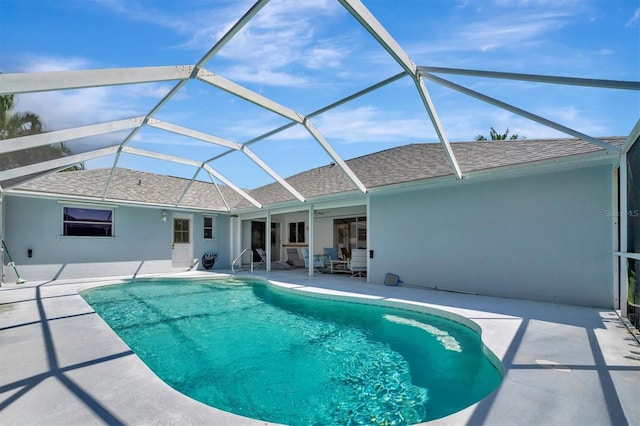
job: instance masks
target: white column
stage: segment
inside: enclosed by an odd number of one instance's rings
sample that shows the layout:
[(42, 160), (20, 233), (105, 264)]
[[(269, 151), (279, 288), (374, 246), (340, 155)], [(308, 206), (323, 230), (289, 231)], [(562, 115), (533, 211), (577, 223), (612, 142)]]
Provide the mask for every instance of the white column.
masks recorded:
[[(621, 154), (619, 178), (620, 183), (619, 188), (620, 197), (619, 206), (620, 211), (612, 212), (619, 215), (620, 231), (620, 252), (627, 253), (627, 230), (628, 222), (626, 213), (628, 208), (627, 204), (627, 158), (626, 153)], [(620, 278), (619, 282), (620, 294), (620, 309), (622, 317), (627, 317), (628, 281), (627, 257), (619, 257), (619, 264)]]
[[(5, 227), (5, 217), (4, 196), (4, 192), (0, 187), (0, 240), (4, 241), (5, 233), (4, 234)], [(5, 262), (4, 257), (4, 251), (2, 246), (0, 243), (0, 287), (4, 282), (5, 278), (4, 267)]]
[[(620, 265), (621, 259), (615, 252), (613, 255), (613, 303), (614, 309), (621, 307), (620, 294)], [(612, 171), (612, 202), (611, 211), (614, 212), (619, 208), (619, 197), (618, 193), (619, 183), (619, 173), (618, 168), (614, 167)], [(613, 213), (612, 218), (613, 245), (614, 251), (620, 251), (620, 232), (619, 215)]]
[[(373, 245), (371, 239), (371, 216), (370, 201), (370, 197), (367, 197), (366, 202), (366, 222), (367, 226), (366, 230), (367, 246), (367, 268), (366, 281), (370, 283), (371, 269), (371, 259), (369, 255), (369, 250), (372, 250)], [(374, 254), (375, 257), (375, 251)]]
[(270, 273), (271, 270), (271, 261), (272, 256), (271, 251), (271, 212), (267, 211), (266, 223), (265, 228), (265, 243), (266, 261), (265, 270)]
[(308, 215), (309, 237), (308, 249), (309, 253), (309, 257), (308, 261), (309, 267), (309, 276), (313, 276), (314, 272), (314, 216), (313, 205), (309, 205)]

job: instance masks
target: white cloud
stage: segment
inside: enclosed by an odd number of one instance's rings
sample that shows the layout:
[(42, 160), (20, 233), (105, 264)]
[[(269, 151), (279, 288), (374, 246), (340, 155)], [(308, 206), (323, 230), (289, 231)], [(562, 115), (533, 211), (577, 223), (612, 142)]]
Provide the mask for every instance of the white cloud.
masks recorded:
[(347, 143), (371, 143), (413, 141), (423, 141), (433, 134), (430, 122), (425, 111), (424, 118), (407, 117), (406, 113), (383, 110), (375, 106), (366, 106), (352, 109), (342, 109), (328, 112), (314, 119), (318, 128), (330, 138)]
[(634, 14), (630, 20), (629, 20), (625, 26), (626, 27), (631, 27), (636, 21), (640, 20), (640, 8), (639, 8), (637, 9), (636, 9)]
[(89, 69), (92, 68), (92, 62), (88, 59), (76, 57), (66, 57), (46, 56), (32, 55), (28, 54), (23, 56), (19, 62), (23, 67), (16, 72), (44, 72), (63, 71)]

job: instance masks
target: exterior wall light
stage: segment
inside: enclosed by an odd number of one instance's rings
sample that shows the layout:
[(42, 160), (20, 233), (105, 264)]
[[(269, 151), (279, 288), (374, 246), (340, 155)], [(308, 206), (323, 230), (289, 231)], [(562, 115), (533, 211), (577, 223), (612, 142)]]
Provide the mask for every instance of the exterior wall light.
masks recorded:
[(161, 214), (162, 221), (165, 223), (167, 222), (168, 214), (169, 213), (165, 210), (163, 210)]

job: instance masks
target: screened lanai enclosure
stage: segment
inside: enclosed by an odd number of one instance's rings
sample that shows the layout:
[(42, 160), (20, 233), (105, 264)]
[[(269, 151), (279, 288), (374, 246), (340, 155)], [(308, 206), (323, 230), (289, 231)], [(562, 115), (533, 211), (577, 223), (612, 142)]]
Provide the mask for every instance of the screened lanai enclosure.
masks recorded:
[[(421, 27), (404, 28), (377, 2), (343, 0), (300, 6), (293, 2), (259, 0), (252, 4), (234, 3), (224, 10), (206, 48), (190, 47), (180, 63), (167, 62), (163, 53), (180, 46), (181, 41), (149, 40), (132, 32), (130, 45), (146, 46), (145, 53), (123, 45), (121, 54), (101, 59), (74, 64), (3, 72), (0, 77), (4, 122), (8, 122), (13, 107), (24, 101), (56, 111), (55, 120), (38, 111), (46, 127), (27, 120), (17, 127), (4, 126), (0, 146), (0, 184), (2, 200), (2, 240), (15, 228), (4, 212), (9, 197), (52, 197), (56, 190), (37, 186), (40, 179), (74, 167), (92, 176), (72, 197), (60, 183), (58, 199), (110, 206), (107, 215), (123, 204), (162, 209), (163, 222), (167, 210), (202, 213), (206, 240), (215, 239), (214, 223), (263, 220), (271, 230), (272, 215), (298, 214), (284, 226), (296, 238), (282, 236), (283, 242), (314, 245), (314, 219), (329, 210), (358, 208), (358, 212), (332, 216), (328, 244), (370, 249), (369, 263), (377, 261), (371, 248), (373, 229), (380, 227), (368, 199), (378, 192), (409, 191), (413, 177), (401, 177), (403, 167), (394, 167), (398, 179), (378, 185), (367, 173), (380, 167), (379, 163), (366, 164), (368, 155), (419, 142), (435, 145), (434, 161), (422, 166), (433, 174), (425, 177), (463, 183), (478, 178), (492, 180), (494, 167), (513, 168), (509, 146), (503, 141), (492, 166), (479, 172), (453, 141), (472, 141), (477, 133), (466, 125), (484, 118), (484, 130), (492, 126), (485, 117), (508, 117), (526, 139), (553, 138), (584, 142), (590, 146), (576, 155), (587, 156), (590, 149), (598, 152), (615, 174), (615, 199), (607, 210), (615, 228), (611, 255), (615, 260), (615, 273), (611, 280), (618, 307), (638, 325), (640, 298), (636, 276), (640, 257), (638, 124), (640, 83), (635, 69), (628, 73), (607, 73), (608, 78), (599, 78), (599, 66), (590, 65), (580, 76), (539, 74), (536, 64), (497, 62), (503, 67), (477, 68), (472, 61), (456, 61), (470, 66), (447, 66), (447, 50), (429, 50), (431, 30)], [(137, 175), (126, 193), (115, 191), (120, 169), (181, 178), (183, 183), (170, 198), (157, 201), (142, 189), (148, 175)], [(623, 135), (599, 135), (608, 126), (592, 121), (613, 114), (629, 122)], [(614, 106), (593, 112), (580, 126), (566, 123), (574, 105), (597, 107), (604, 103)], [(304, 186), (297, 177), (312, 170), (319, 175), (330, 169), (340, 177), (327, 180), (306, 178)], [(229, 250), (228, 261), (238, 254), (241, 244), (218, 242), (220, 250)], [(397, 8), (412, 8), (427, 16), (429, 6), (399, 3)], [(100, 111), (87, 98), (109, 99)], [(545, 158), (547, 168), (562, 151), (562, 146)], [(425, 32), (419, 42), (409, 40), (406, 32)], [(329, 23), (340, 22), (341, 33), (329, 33)], [(242, 235), (224, 235), (228, 241), (242, 241)], [(620, 136), (622, 142), (615, 143), (604, 136)], [(359, 170), (349, 159), (362, 158)], [(292, 29), (296, 24), (303, 29), (298, 34)], [(264, 244), (271, 259), (271, 244)], [(538, 145), (543, 159), (546, 147)], [(552, 86), (553, 92), (538, 92)], [(187, 230), (192, 222), (182, 222)], [(9, 262), (5, 251), (3, 265)]]

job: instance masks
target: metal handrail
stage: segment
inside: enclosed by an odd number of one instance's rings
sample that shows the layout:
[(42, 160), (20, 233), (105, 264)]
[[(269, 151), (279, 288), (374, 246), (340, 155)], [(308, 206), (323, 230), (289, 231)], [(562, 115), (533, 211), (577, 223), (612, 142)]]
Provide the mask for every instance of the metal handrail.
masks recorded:
[(241, 259), (244, 254), (248, 251), (252, 252), (251, 253), (250, 272), (252, 275), (254, 267), (253, 254), (253, 250), (249, 248), (245, 248), (234, 260), (231, 266), (233, 273), (236, 273), (235, 266), (236, 262)]

